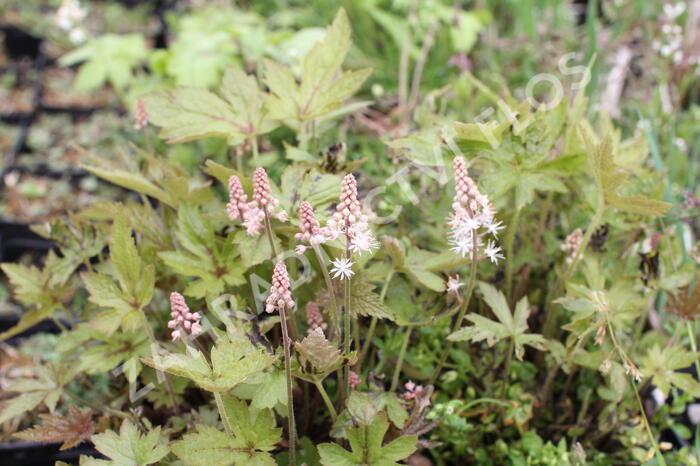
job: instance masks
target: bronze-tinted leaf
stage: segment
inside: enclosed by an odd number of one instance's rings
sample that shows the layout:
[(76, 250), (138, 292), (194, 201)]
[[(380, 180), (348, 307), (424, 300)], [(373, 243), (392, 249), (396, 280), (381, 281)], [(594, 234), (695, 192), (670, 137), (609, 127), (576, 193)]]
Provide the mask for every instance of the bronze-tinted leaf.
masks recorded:
[(43, 421), (43, 425), (36, 425), (29, 429), (16, 433), (15, 436), (23, 440), (39, 442), (63, 442), (59, 450), (64, 450), (72, 448), (91, 436), (94, 432), (94, 425), (92, 421), (92, 413), (90, 409), (82, 410), (73, 405), (71, 405), (67, 416), (52, 414), (44, 414), (40, 415)]

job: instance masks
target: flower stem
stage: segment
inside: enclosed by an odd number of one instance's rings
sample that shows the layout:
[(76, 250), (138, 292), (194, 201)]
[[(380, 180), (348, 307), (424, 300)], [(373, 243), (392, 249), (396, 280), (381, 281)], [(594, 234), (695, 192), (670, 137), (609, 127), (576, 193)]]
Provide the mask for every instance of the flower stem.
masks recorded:
[(286, 376), (287, 382), (288, 414), (289, 457), (291, 466), (295, 466), (296, 462), (295, 453), (295, 436), (296, 438), (293, 400), (292, 385), (291, 358), (289, 332), (288, 333), (286, 314), (284, 307), (280, 307), (281, 324), (283, 336), (284, 358)]
[[(464, 301), (459, 311), (453, 326), (450, 331), (450, 335), (452, 333), (461, 327), (467, 309), (468, 309), (476, 282), (477, 262), (476, 235), (474, 235), (474, 245), (472, 253), (472, 258), (470, 266), (470, 276)], [(431, 385), (435, 383), (439, 375), (454, 344), (454, 341), (448, 340), (447, 346), (443, 351), (439, 362), (430, 379), (430, 383)]]
[[(360, 373), (361, 371), (361, 367), (368, 352), (378, 320), (376, 316), (373, 316), (361, 351), (358, 359), (357, 368), (357, 372)], [(388, 273), (381, 291), (380, 296), (380, 303), (384, 301), (386, 294), (388, 290), (388, 286), (394, 274), (393, 266)]]
[(266, 210), (265, 211), (265, 225), (268, 239), (271, 249), (272, 253), (272, 257), (273, 263), (277, 255), (276, 248), (275, 248), (272, 231), (270, 219), (268, 214)]
[(395, 392), (397, 388), (407, 348), (413, 328), (414, 327), (407, 327), (404, 334), (404, 338), (394, 372), (390, 389), (390, 392)]
[(556, 322), (556, 312), (557, 308), (554, 302), (563, 292), (566, 282), (571, 274), (584, 250), (585, 250), (595, 230), (601, 222), (605, 209), (604, 201), (600, 201), (583, 237), (580, 245), (574, 256), (572, 261), (566, 268), (564, 273), (560, 275), (552, 295), (547, 301), (545, 309), (545, 318), (542, 332), (545, 338), (552, 338)]
[(233, 436), (233, 432), (230, 420), (224, 406), (222, 397), (220, 392), (213, 392), (219, 414), (223, 424), (226, 432), (229, 436)]
[(314, 383), (322, 397), (326, 406), (329, 411), (332, 421), (335, 422), (337, 418), (337, 412), (333, 404), (323, 386), (322, 382), (316, 381)]
[(312, 245), (313, 249), (317, 257), (328, 291), (332, 317), (333, 321), (333, 339), (337, 338), (339, 339), (341, 334), (339, 313), (338, 311), (334, 289), (330, 275), (322, 254), (319, 245)]
[(513, 250), (515, 235), (518, 228), (521, 211), (520, 207), (516, 209), (508, 229), (507, 235), (505, 239), (505, 244), (506, 260), (505, 267), (506, 295), (511, 303), (514, 299), (512, 292), (513, 272), (515, 255)]
[(638, 391), (634, 377), (631, 377), (631, 382), (632, 386), (637, 402), (644, 425), (650, 440), (654, 448), (656, 457), (658, 462), (661, 466), (666, 466), (665, 460), (660, 450), (655, 437), (653, 434), (640, 397)]
[[(343, 353), (346, 354), (350, 353), (351, 341), (350, 326), (351, 316), (350, 303), (351, 281), (351, 277), (346, 277), (344, 281), (345, 282), (344, 297), (344, 320), (343, 343)], [(344, 397), (350, 394), (349, 381), (349, 365), (346, 364), (343, 368), (343, 385), (344, 383), (343, 393)]]

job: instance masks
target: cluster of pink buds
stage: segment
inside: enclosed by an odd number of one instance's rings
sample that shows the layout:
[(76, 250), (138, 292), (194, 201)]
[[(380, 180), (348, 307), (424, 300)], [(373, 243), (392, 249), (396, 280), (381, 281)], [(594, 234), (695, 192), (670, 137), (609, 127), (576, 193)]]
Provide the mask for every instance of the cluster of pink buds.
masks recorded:
[(450, 220), (448, 224), (451, 228), (449, 236), (449, 242), (453, 251), (457, 252), (463, 256), (476, 256), (480, 248), (484, 256), (496, 263), (498, 259), (503, 259), (500, 247), (497, 247), (494, 241), (489, 239), (485, 246), (482, 238), (490, 234), (497, 238), (498, 231), (503, 228), (501, 221), (496, 223), (494, 217), (495, 213), (489, 199), (486, 195), (481, 194), (473, 180), (469, 177), (465, 160), (459, 155), (454, 161), (455, 183), (456, 191), (452, 205), (453, 211), (450, 215)]
[[(302, 201), (299, 208), (300, 226), (300, 232), (295, 235), (296, 240), (310, 244), (312, 247), (325, 242), (333, 237), (333, 233), (329, 227), (321, 227), (314, 213), (313, 207), (307, 201)], [(304, 245), (297, 245), (296, 250), (297, 254), (303, 254), (308, 247)]]
[(309, 327), (307, 333), (309, 334), (318, 328), (321, 328), (322, 330), (326, 330), (328, 326), (324, 321), (320, 309), (319, 305), (315, 302), (308, 302), (305, 309), (306, 311), (306, 315), (307, 323)]
[(583, 233), (581, 229), (577, 228), (571, 233), (566, 237), (565, 242), (561, 245), (560, 249), (567, 253), (566, 264), (572, 264), (577, 254), (582, 242), (583, 238)]
[(361, 206), (357, 198), (357, 182), (352, 174), (347, 174), (343, 180), (340, 201), (332, 218), (328, 221), (328, 226), (333, 233), (333, 237), (343, 234), (347, 237), (347, 247), (354, 253), (370, 252), (372, 248), (377, 247), (378, 243), (369, 227), (367, 216), (363, 214)]
[(171, 310), (171, 319), (168, 323), (168, 327), (172, 330), (171, 334), (173, 341), (183, 336), (183, 330), (186, 334), (195, 335), (200, 334), (202, 330), (200, 322), (201, 318), (199, 312), (192, 313), (186, 303), (183, 296), (176, 292), (172, 292), (170, 296)]
[(238, 177), (234, 175), (229, 178), (228, 189), (229, 187), (229, 202), (227, 205), (227, 212), (231, 220), (240, 219), (248, 234), (252, 236), (257, 234), (264, 226), (266, 216), (273, 216), (282, 221), (287, 221), (287, 213), (283, 210), (275, 214), (275, 209), (279, 205), (279, 201), (271, 195), (268, 176), (264, 168), (260, 167), (255, 170), (253, 181), (253, 201), (249, 202)]
[[(420, 385), (416, 385), (414, 382), (410, 381), (405, 384), (406, 393), (405, 391), (401, 396), (404, 400), (409, 401), (415, 401), (420, 399), (424, 391), (424, 387)], [(428, 399), (428, 406), (430, 403)]]
[(348, 381), (349, 385), (350, 388), (354, 390), (355, 389), (361, 385), (362, 381), (361, 377), (355, 372), (353, 371), (349, 371)]
[(296, 305), (292, 298), (290, 288), (290, 279), (285, 264), (280, 261), (275, 266), (272, 278), (272, 284), (269, 296), (266, 301), (266, 312), (271, 313), (277, 310), (291, 309)]
[(139, 98), (136, 100), (134, 116), (135, 118), (134, 130), (140, 130), (147, 126), (148, 120), (148, 115), (143, 100)]

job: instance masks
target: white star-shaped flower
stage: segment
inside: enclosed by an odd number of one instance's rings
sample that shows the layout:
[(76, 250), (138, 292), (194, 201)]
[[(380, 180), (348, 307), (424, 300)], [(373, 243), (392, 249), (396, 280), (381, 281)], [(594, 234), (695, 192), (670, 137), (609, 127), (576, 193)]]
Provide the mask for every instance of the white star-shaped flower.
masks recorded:
[(350, 278), (354, 273), (352, 270), (353, 262), (346, 258), (340, 258), (330, 262), (334, 266), (331, 270), (331, 274), (333, 275), (333, 278), (339, 278), (342, 280), (346, 278)]
[(459, 288), (461, 288), (465, 284), (459, 281), (460, 277), (459, 273), (454, 277), (448, 275), (448, 280), (446, 284), (447, 292), (448, 293), (458, 293)]
[(500, 247), (497, 247), (493, 241), (488, 241), (487, 246), (484, 250), (484, 254), (494, 263), (497, 263), (497, 259), (504, 259), (504, 255), (500, 253), (501, 249)]
[(376, 248), (379, 245), (370, 231), (357, 232), (359, 233), (354, 234), (350, 240), (349, 249), (354, 253), (371, 252), (372, 248)]
[(501, 221), (495, 222), (494, 223), (492, 218), (489, 222), (485, 223), (484, 222), (484, 226), (490, 234), (497, 238), (498, 236), (498, 231), (503, 229), (504, 227), (503, 223)]

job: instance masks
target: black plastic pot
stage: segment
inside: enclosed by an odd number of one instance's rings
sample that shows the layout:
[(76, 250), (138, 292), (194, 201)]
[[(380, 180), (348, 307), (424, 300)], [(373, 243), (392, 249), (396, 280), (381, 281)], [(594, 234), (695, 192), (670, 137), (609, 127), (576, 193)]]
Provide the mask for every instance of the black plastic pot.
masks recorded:
[(59, 451), (60, 443), (48, 443), (26, 442), (22, 442), (16, 442), (0, 444), (0, 463), (4, 466), (45, 466), (54, 465), (56, 461), (62, 461), (71, 464), (78, 464), (80, 455), (87, 455), (95, 457), (105, 458), (98, 453), (90, 443), (86, 443), (69, 450)]

